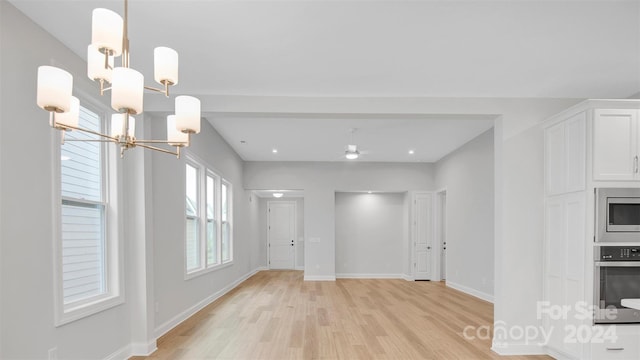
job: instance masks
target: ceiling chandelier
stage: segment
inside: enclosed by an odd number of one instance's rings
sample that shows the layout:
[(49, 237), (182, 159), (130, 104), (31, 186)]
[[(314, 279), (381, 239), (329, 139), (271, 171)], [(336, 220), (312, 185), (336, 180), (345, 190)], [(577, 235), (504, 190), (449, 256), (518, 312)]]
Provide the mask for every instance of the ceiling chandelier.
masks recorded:
[[(65, 131), (76, 130), (99, 136), (102, 140), (86, 139), (72, 141), (97, 141), (112, 142), (119, 145), (122, 158), (126, 149), (138, 146), (174, 155), (180, 158), (180, 148), (189, 146), (191, 134), (200, 133), (201, 111), (200, 100), (190, 96), (176, 96), (175, 101), (175, 115), (167, 116), (167, 140), (143, 140), (135, 138), (135, 118), (131, 116), (143, 113), (143, 95), (145, 89), (161, 93), (169, 98), (169, 87), (178, 83), (178, 53), (169, 47), (155, 47), (154, 52), (154, 80), (163, 87), (159, 88), (145, 86), (143, 74), (130, 68), (130, 58), (128, 32), (128, 0), (124, 0), (124, 19), (117, 13), (107, 9), (99, 8), (93, 10), (92, 19), (92, 43), (88, 46), (87, 73), (90, 79), (99, 82), (101, 96), (107, 91), (111, 91), (111, 106), (117, 113), (111, 116), (111, 133), (107, 134), (79, 127), (79, 99), (72, 96), (73, 78), (67, 71), (51, 66), (42, 66), (38, 67), (37, 92), (37, 105), (50, 113), (50, 126), (61, 131), (63, 144)], [(154, 146), (149, 144), (166, 144), (175, 147), (175, 151)], [(114, 66), (116, 57), (120, 57), (120, 67)]]

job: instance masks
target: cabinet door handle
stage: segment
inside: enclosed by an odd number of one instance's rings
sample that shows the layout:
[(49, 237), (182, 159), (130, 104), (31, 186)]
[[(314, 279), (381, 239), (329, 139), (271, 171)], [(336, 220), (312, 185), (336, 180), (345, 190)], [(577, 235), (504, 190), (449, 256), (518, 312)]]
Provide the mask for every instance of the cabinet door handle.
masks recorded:
[(639, 171), (639, 166), (638, 161), (639, 159), (637, 155), (636, 155), (634, 159), (634, 173), (638, 173)]
[(612, 348), (607, 347), (606, 350), (609, 351), (620, 351), (624, 350), (624, 347), (620, 347)]

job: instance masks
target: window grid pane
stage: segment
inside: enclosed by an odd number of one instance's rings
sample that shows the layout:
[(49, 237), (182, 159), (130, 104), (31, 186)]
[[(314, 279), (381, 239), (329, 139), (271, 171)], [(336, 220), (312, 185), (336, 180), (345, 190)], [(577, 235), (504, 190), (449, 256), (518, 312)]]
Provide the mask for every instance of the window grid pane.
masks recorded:
[[(77, 142), (67, 141), (61, 147), (60, 175), (61, 207), (61, 232), (62, 292), (63, 304), (67, 305), (101, 295), (108, 291), (106, 283), (106, 205), (103, 199), (103, 170), (102, 157), (103, 145), (98, 142)], [(101, 132), (101, 116), (81, 106), (80, 113), (79, 126)], [(76, 131), (64, 133), (67, 140), (82, 139), (95, 139), (96, 135), (89, 135)]]
[(218, 264), (219, 260), (218, 259), (217, 225), (215, 217), (216, 210), (215, 207), (215, 179), (211, 176), (207, 174), (206, 185), (206, 210), (207, 214), (206, 225), (206, 243), (207, 265), (209, 266)]
[(90, 205), (63, 201), (62, 208), (62, 232), (63, 296), (65, 304), (103, 294), (106, 290), (105, 282), (104, 235), (104, 206), (97, 204)]
[(231, 246), (231, 219), (230, 198), (231, 200), (230, 187), (226, 184), (222, 182), (221, 191), (221, 195), (222, 199), (221, 204), (222, 225), (221, 234), (221, 247), (222, 263), (227, 262), (231, 260), (231, 255), (232, 251)]
[(191, 271), (201, 268), (201, 261), (199, 239), (199, 228), (198, 224), (199, 220), (196, 218), (189, 218), (188, 216), (186, 223), (186, 262), (187, 272)]

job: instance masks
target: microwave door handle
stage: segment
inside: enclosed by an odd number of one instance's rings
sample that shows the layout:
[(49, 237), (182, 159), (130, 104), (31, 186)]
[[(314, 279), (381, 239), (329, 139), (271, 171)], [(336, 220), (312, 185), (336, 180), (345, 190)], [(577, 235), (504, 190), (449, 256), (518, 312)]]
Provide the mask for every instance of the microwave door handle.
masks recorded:
[(613, 261), (609, 262), (603, 261), (596, 261), (595, 264), (596, 267), (640, 267), (640, 261)]

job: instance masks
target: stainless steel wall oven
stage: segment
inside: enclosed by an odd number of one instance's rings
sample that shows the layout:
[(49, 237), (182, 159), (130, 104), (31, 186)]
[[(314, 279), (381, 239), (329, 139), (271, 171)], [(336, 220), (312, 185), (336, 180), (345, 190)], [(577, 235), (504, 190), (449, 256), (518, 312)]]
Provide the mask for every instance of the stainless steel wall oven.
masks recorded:
[(627, 298), (640, 298), (640, 246), (596, 246), (595, 277), (594, 291), (595, 295), (595, 312), (594, 323), (598, 324), (613, 323), (640, 323), (640, 310), (631, 309), (621, 306), (621, 300)]

